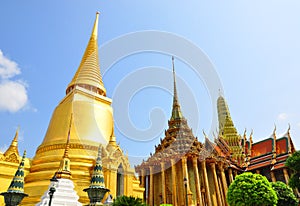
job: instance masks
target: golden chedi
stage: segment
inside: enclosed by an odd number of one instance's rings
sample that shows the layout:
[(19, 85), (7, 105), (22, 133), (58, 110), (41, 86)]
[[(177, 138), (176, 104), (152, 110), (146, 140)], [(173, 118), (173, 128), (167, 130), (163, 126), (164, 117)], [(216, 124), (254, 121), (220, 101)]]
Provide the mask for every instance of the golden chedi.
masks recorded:
[[(61, 157), (64, 151), (66, 143), (65, 139), (68, 133), (70, 118), (73, 116), (71, 123), (69, 150), (69, 157), (72, 163), (71, 167), (72, 177), (76, 191), (80, 198), (79, 201), (84, 204), (89, 202), (87, 195), (82, 189), (89, 187), (91, 175), (97, 154), (98, 147), (100, 143), (104, 147), (109, 147), (108, 144), (113, 137), (113, 113), (111, 105), (112, 100), (106, 96), (106, 90), (103, 84), (100, 69), (97, 40), (98, 20), (99, 13), (97, 11), (96, 18), (90, 39), (78, 69), (66, 90), (66, 95), (61, 101), (54, 111), (47, 131), (42, 144), (38, 147), (30, 169), (30, 173), (25, 177), (25, 192), (30, 195), (22, 201), (22, 205), (32, 205), (36, 204), (47, 189), (49, 184), (49, 180), (58, 168), (60, 163)], [(111, 167), (112, 162), (107, 162), (103, 165), (105, 176), (116, 177), (107, 179), (106, 185), (110, 186), (111, 194), (113, 197), (124, 194), (125, 195), (142, 196), (143, 189), (139, 188), (141, 194), (136, 194), (132, 185), (139, 187), (135, 182), (134, 170), (130, 168), (128, 157), (124, 157), (122, 150), (116, 145), (118, 152), (118, 158), (109, 157), (115, 161), (116, 167)], [(118, 165), (122, 168), (123, 173), (118, 176)]]

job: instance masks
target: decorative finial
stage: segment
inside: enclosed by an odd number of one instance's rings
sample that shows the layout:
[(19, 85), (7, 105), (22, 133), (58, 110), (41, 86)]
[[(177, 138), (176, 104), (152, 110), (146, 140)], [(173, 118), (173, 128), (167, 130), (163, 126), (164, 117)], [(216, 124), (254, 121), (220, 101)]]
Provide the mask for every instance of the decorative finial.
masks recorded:
[(290, 123), (288, 123), (288, 124), (288, 131), (286, 132), (290, 133), (290, 128), (291, 130)]
[(177, 93), (176, 82), (176, 78), (174, 62), (174, 56), (172, 56), (172, 67), (173, 73), (174, 89), (173, 104), (171, 120), (178, 119), (182, 118), (183, 117), (181, 111), (178, 99)]
[(276, 124), (274, 122), (274, 126), (273, 135), (274, 135), (276, 131)]
[(203, 128), (202, 132), (203, 130), (203, 135), (204, 135), (206, 139), (207, 137), (207, 136)]
[(222, 96), (222, 93), (220, 88), (218, 89), (219, 93), (219, 96)]
[(97, 10), (96, 14), (100, 14), (99, 10), (98, 12)]

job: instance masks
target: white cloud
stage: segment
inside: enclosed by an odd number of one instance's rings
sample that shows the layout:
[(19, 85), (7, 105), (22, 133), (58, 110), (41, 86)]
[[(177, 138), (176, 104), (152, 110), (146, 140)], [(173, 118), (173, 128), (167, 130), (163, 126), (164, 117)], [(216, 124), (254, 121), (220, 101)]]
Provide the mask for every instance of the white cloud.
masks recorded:
[(21, 109), (25, 106), (28, 100), (27, 92), (26, 89), (26, 85), (21, 82), (17, 81), (5, 81), (0, 84), (0, 110), (5, 111), (16, 112)]
[(286, 120), (288, 118), (288, 114), (286, 113), (280, 113), (277, 118), (279, 120)]
[(11, 78), (21, 73), (21, 69), (19, 68), (17, 63), (11, 60), (4, 56), (1, 50), (0, 51), (0, 111), (3, 111), (16, 112), (25, 107), (28, 101), (27, 89), (27, 85), (23, 82), (19, 80), (12, 80), (9, 78)]
[(21, 73), (20, 69), (18, 68), (18, 64), (15, 62), (11, 60), (4, 56), (2, 51), (0, 49), (0, 77), (3, 79), (7, 79), (15, 76)]

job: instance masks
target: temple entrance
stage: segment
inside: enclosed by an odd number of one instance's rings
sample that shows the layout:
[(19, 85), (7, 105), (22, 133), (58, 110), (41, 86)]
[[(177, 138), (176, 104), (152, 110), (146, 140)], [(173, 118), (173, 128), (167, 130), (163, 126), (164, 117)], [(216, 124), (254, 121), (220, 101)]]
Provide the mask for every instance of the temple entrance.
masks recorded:
[(124, 170), (122, 164), (123, 163), (121, 163), (118, 168), (117, 173), (117, 196), (121, 196), (124, 195)]

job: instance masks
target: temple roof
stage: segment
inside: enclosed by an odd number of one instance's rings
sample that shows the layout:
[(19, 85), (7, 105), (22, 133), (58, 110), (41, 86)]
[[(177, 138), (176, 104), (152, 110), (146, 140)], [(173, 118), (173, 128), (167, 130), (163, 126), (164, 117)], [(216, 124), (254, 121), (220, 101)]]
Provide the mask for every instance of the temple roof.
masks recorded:
[(98, 22), (99, 12), (97, 12), (95, 21), (91, 36), (80, 64), (72, 80), (69, 84), (67, 89), (67, 93), (71, 91), (73, 86), (77, 85), (78, 86), (88, 89), (105, 96), (106, 94), (106, 90), (103, 83), (102, 78), (100, 71), (99, 57), (98, 50), (98, 45), (97, 41), (98, 37)]
[(285, 167), (284, 163), (291, 153), (295, 152), (291, 138), (289, 132), (290, 128), (289, 128), (286, 134), (279, 138), (277, 138), (275, 132), (275, 128), (272, 135), (272, 136), (268, 138), (252, 144), (248, 141), (247, 144), (252, 146), (249, 149), (248, 153), (250, 154), (249, 166), (247, 168), (248, 171), (268, 166), (271, 166), (271, 169), (274, 170), (284, 167)]
[(177, 94), (176, 81), (176, 76), (174, 66), (174, 57), (172, 57), (173, 74), (174, 82), (174, 90), (173, 101), (172, 114), (170, 119), (168, 123), (169, 128), (165, 132), (165, 137), (161, 140), (159, 145), (155, 147), (155, 153), (150, 155), (150, 156), (146, 162), (143, 162), (141, 166), (146, 165), (152, 165), (159, 164), (163, 161), (167, 161), (171, 159), (176, 158), (180, 159), (182, 156), (191, 155), (198, 155), (203, 151), (203, 146), (193, 134), (191, 128), (188, 126), (187, 121), (183, 116), (180, 107)]

